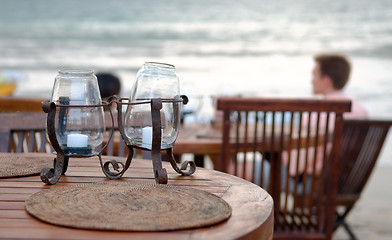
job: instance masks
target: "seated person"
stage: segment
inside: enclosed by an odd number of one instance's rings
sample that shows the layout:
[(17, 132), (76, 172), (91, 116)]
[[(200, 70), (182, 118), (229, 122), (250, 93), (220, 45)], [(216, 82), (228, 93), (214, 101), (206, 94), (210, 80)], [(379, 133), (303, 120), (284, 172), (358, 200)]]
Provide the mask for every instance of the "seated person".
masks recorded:
[(351, 112), (344, 113), (344, 118), (349, 119), (357, 118), (360, 119), (368, 118), (368, 113), (366, 109), (359, 103), (357, 101), (346, 96), (343, 90), (349, 79), (350, 71), (351, 67), (349, 62), (345, 56), (339, 55), (329, 55), (324, 54), (315, 56), (315, 65), (312, 72), (312, 85), (314, 94), (321, 94), (324, 99), (350, 99), (352, 102), (352, 107)]
[[(350, 99), (352, 103), (352, 107), (351, 112), (344, 113), (343, 117), (346, 119), (351, 119), (356, 118), (361, 119), (368, 118), (368, 113), (366, 110), (361, 104), (345, 95), (343, 89), (347, 83), (349, 78), (351, 66), (347, 58), (341, 55), (331, 55), (323, 54), (315, 56), (315, 65), (312, 72), (312, 85), (314, 94), (321, 94), (324, 99)], [(312, 174), (314, 164), (316, 164), (315, 168), (317, 172), (321, 170), (322, 164), (321, 160), (323, 152), (323, 147), (319, 147), (317, 151), (318, 155), (313, 160), (312, 156), (308, 160), (307, 169), (305, 170), (305, 149), (300, 150), (299, 160), (296, 159), (297, 155), (297, 150), (292, 150), (291, 153), (292, 159), (287, 169), (288, 160), (287, 151), (282, 156), (283, 160), (284, 169), (283, 176), (287, 170), (292, 177), (296, 176), (297, 172), (297, 162), (299, 163), (298, 170), (299, 175), (301, 181), (305, 171)], [(315, 148), (311, 147), (308, 150), (309, 157), (314, 155)], [(325, 116), (321, 115), (320, 121), (325, 127), (326, 121)], [(330, 152), (332, 147), (328, 143), (327, 147), (327, 151)], [(310, 119), (311, 123), (316, 121), (313, 115)], [(308, 180), (307, 186), (310, 187), (311, 178), (307, 178)]]

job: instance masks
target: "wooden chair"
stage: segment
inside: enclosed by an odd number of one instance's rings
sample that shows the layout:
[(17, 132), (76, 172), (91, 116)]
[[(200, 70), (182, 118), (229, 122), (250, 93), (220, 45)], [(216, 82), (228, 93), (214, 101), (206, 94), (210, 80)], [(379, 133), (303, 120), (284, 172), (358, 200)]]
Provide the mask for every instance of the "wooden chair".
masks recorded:
[(343, 135), (341, 145), (341, 151), (339, 163), (338, 193), (337, 198), (337, 202), (336, 217), (334, 229), (335, 231), (339, 226), (343, 226), (352, 239), (357, 239), (355, 235), (345, 220), (346, 217), (353, 208), (355, 204), (360, 197), (361, 193), (365, 186), (373, 170), (392, 122), (392, 121), (374, 120), (344, 120), (343, 129)]
[(46, 115), (44, 112), (38, 113), (24, 113), (20, 112), (18, 113), (0, 113), (0, 152), (14, 152), (18, 153), (25, 152), (50, 152), (50, 146), (46, 138)]
[(42, 109), (42, 103), (45, 99), (33, 98), (0, 97), (0, 152), (43, 152), (50, 151), (50, 146), (46, 139), (46, 133), (45, 129), (46, 117)]
[[(274, 199), (274, 216), (275, 220), (274, 233), (274, 239), (331, 239), (335, 216), (335, 209), (337, 189), (338, 164), (343, 123), (342, 113), (350, 111), (351, 105), (350, 101), (329, 101), (321, 100), (299, 99), (245, 98), (219, 98), (216, 108), (224, 113), (223, 126), (222, 157), (216, 169), (222, 171), (236, 175), (265, 187)], [(298, 163), (300, 159), (304, 160), (304, 169), (312, 169), (312, 171), (302, 171), (296, 166), (296, 175), (284, 174), (284, 170), (294, 161)], [(314, 162), (321, 163), (321, 169), (316, 169)], [(270, 171), (266, 170), (270, 164)], [(330, 176), (328, 179), (322, 176)]]

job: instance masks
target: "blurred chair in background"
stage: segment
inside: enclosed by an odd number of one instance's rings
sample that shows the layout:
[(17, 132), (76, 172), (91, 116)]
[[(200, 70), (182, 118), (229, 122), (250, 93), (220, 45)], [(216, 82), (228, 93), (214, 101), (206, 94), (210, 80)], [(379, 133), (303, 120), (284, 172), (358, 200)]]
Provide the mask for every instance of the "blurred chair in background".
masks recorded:
[(334, 230), (336, 230), (339, 226), (343, 226), (352, 239), (357, 239), (354, 233), (345, 220), (345, 219), (359, 199), (364, 188), (375, 166), (389, 129), (392, 125), (392, 121), (388, 120), (350, 120), (346, 119), (343, 125), (343, 133), (341, 145), (341, 150), (339, 162), (339, 168), (338, 189), (336, 215)]
[(46, 115), (41, 109), (41, 113), (20, 113), (0, 113), (0, 152), (14, 152), (18, 153), (27, 152), (51, 152), (51, 146), (49, 142), (46, 138)]
[[(255, 98), (219, 98), (217, 106), (224, 113), (223, 126), (223, 139), (221, 159), (216, 169), (244, 178), (265, 187), (274, 199), (274, 212), (275, 216), (274, 239), (331, 239), (333, 230), (337, 192), (338, 164), (343, 123), (343, 113), (350, 111), (351, 104), (349, 100), (280, 99)], [(323, 150), (322, 154), (321, 169), (317, 172), (315, 165), (316, 152), (312, 154), (306, 150), (305, 170), (308, 165), (313, 164), (313, 172), (298, 172), (294, 178), (288, 174), (283, 175), (282, 152), (289, 152), (288, 161), (296, 161), (299, 156), (290, 156), (291, 149), (308, 149), (315, 146), (321, 146)], [(266, 160), (271, 166), (268, 173), (264, 168)], [(311, 120), (310, 114), (316, 115), (316, 126)], [(303, 119), (310, 119), (305, 124), (301, 124)], [(289, 182), (293, 182), (293, 186), (287, 187)], [(255, 173), (260, 172), (258, 180)], [(331, 151), (327, 146), (333, 146)], [(307, 181), (310, 177), (313, 181)], [(325, 117), (325, 121), (320, 121)], [(327, 126), (322, 126), (322, 122)], [(305, 185), (310, 182), (310, 186)]]

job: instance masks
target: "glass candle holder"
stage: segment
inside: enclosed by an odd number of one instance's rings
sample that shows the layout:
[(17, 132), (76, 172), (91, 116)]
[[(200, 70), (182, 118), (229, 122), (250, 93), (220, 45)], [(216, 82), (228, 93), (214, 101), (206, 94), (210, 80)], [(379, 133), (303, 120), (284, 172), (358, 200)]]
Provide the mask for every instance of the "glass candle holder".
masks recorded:
[(55, 79), (51, 98), (51, 102), (55, 103), (58, 108), (56, 108), (55, 130), (57, 140), (65, 155), (72, 156), (93, 156), (98, 154), (95, 150), (103, 141), (105, 134), (105, 123), (104, 112), (100, 95), (97, 79), (92, 71), (88, 70), (61, 70)]
[(151, 150), (152, 146), (152, 140), (153, 126), (151, 114), (151, 108), (150, 104), (136, 104), (145, 102), (155, 98), (162, 99), (162, 108), (160, 112), (161, 124), (161, 150), (165, 149), (172, 148), (175, 141), (178, 135), (180, 124), (181, 98), (179, 84), (179, 79), (174, 66), (169, 64), (150, 62), (146, 62), (138, 72), (136, 80), (131, 91), (130, 102), (135, 104), (128, 105), (125, 115), (124, 122), (125, 134), (133, 146)]
[[(193, 174), (197, 168), (193, 161), (184, 161), (179, 169), (173, 154), (173, 146), (179, 132), (181, 106), (189, 101), (185, 95), (180, 95), (179, 80), (173, 65), (161, 63), (148, 62), (138, 71), (136, 80), (131, 91), (131, 95), (129, 99), (121, 99), (116, 97), (112, 101), (117, 102), (118, 120), (119, 130), (124, 141), (129, 149), (129, 153), (125, 168), (128, 166), (132, 159), (133, 153), (133, 148), (138, 148), (151, 151), (151, 157), (153, 165), (153, 170), (156, 182), (162, 184), (166, 184), (168, 180), (166, 169), (162, 167), (161, 150), (165, 150), (167, 158), (174, 170), (181, 175), (188, 176)], [(122, 113), (124, 104), (127, 106), (125, 114)]]

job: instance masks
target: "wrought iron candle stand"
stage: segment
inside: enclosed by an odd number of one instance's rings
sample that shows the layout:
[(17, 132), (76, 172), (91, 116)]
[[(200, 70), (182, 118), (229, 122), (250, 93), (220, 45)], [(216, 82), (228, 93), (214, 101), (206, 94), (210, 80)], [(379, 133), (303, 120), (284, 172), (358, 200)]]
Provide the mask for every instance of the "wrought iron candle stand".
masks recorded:
[[(50, 101), (42, 103), (43, 110), (47, 115), (47, 134), (52, 146), (55, 151), (56, 155), (53, 168), (43, 168), (40, 175), (42, 181), (47, 184), (56, 184), (59, 180), (62, 174), (63, 174), (67, 171), (69, 159), (71, 157), (80, 158), (98, 156), (103, 171), (106, 176), (112, 179), (117, 179), (122, 176), (129, 166), (124, 165), (122, 162), (118, 162), (114, 160), (106, 162), (104, 165), (102, 162), (102, 151), (104, 150), (111, 139), (113, 134), (114, 124), (114, 119), (112, 113), (110, 112), (112, 123), (112, 128), (110, 133), (109, 140), (103, 148), (99, 152), (92, 150), (88, 153), (81, 152), (76, 154), (74, 153), (67, 153), (60, 145), (56, 135), (56, 118), (57, 108), (59, 108), (58, 127), (65, 129), (67, 120), (66, 122), (67, 113), (70, 108), (87, 108), (106, 107), (110, 107), (110, 103), (103, 102), (105, 103), (94, 105), (69, 105), (69, 99), (66, 97), (62, 97), (60, 105)], [(116, 172), (112, 172), (109, 167), (110, 164)], [(122, 168), (122, 170), (118, 169)]]
[[(178, 167), (173, 154), (173, 148), (171, 147), (165, 149), (161, 149), (161, 121), (160, 112), (163, 102), (182, 102), (186, 104), (188, 100), (186, 96), (181, 96), (181, 100), (167, 100), (156, 98), (146, 101), (134, 103), (124, 102), (125, 99), (121, 99), (113, 96), (109, 102), (96, 105), (68, 105), (69, 101), (63, 99), (61, 104), (57, 104), (49, 101), (43, 103), (43, 109), (47, 114), (47, 134), (52, 146), (56, 152), (56, 156), (54, 160), (54, 168), (43, 168), (40, 175), (42, 181), (47, 184), (56, 184), (60, 178), (67, 170), (69, 159), (71, 157), (81, 158), (88, 157), (98, 156), (102, 170), (106, 177), (113, 179), (117, 179), (121, 178), (130, 165), (133, 157), (133, 148), (138, 148), (146, 150), (151, 150), (133, 145), (129, 138), (125, 134), (123, 121), (122, 106), (127, 105), (150, 104), (151, 108), (152, 126), (153, 130), (152, 139), (152, 159), (155, 181), (160, 184), (166, 184), (168, 180), (166, 169), (162, 168), (161, 150), (165, 150), (169, 161), (176, 172), (182, 175), (188, 176), (194, 173), (196, 169), (196, 164), (192, 161), (186, 161), (182, 163), (181, 168)], [(129, 150), (129, 154), (125, 163), (119, 162), (115, 160), (111, 160), (103, 163), (102, 156), (102, 152), (113, 137), (114, 121), (113, 114), (110, 112), (112, 123), (112, 127), (109, 139), (104, 147), (98, 152), (94, 151), (88, 154), (67, 154), (61, 147), (57, 139), (55, 128), (57, 108), (60, 108), (58, 117), (59, 121), (58, 124), (61, 125), (67, 122), (63, 119), (67, 116), (67, 111), (71, 108), (106, 107), (110, 107), (113, 103), (117, 103), (118, 119), (118, 124), (120, 133)], [(64, 129), (67, 126), (57, 126)], [(189, 170), (184, 172), (187, 168), (189, 164)]]
[[(130, 99), (111, 98), (117, 105), (118, 119), (118, 125), (120, 133), (126, 145), (129, 149), (129, 154), (126, 163), (125, 168), (128, 168), (133, 156), (133, 148), (137, 148), (149, 151), (151, 151), (154, 176), (157, 183), (162, 184), (166, 184), (168, 180), (166, 169), (162, 167), (161, 151), (166, 150), (167, 158), (174, 170), (181, 175), (188, 176), (193, 174), (196, 169), (196, 165), (194, 161), (184, 161), (181, 166), (181, 168), (178, 167), (173, 154), (173, 147), (162, 148), (162, 140), (161, 111), (163, 103), (181, 103), (185, 104), (188, 102), (188, 98), (183, 94), (179, 100), (171, 99), (154, 98), (132, 103), (133, 102), (124, 102)], [(123, 122), (123, 105), (138, 105), (141, 104), (151, 104), (152, 133), (152, 148), (150, 149), (138, 146), (132, 143), (131, 139), (128, 138), (125, 133), (125, 126)], [(176, 113), (173, 115), (178, 118), (179, 114)], [(178, 108), (174, 107), (174, 111), (178, 111)], [(188, 171), (184, 171), (189, 167)]]

